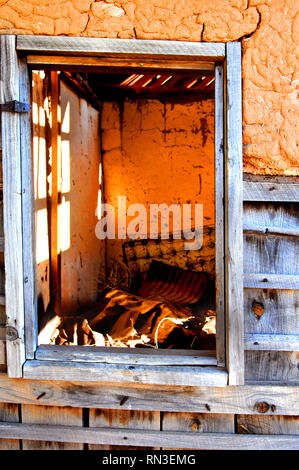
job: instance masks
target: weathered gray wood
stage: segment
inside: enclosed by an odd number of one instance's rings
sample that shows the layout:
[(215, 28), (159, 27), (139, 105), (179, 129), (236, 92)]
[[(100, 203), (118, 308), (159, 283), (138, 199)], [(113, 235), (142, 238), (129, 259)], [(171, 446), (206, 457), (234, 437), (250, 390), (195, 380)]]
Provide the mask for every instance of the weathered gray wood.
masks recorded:
[[(7, 349), (8, 373), (10, 377), (22, 377), (22, 365), (25, 359), (24, 334), (24, 313), (22, 247), (22, 201), (21, 194), (22, 188), (21, 184), (20, 117), (19, 113), (2, 112), (2, 154), (3, 176), (4, 224), (5, 240), (5, 274), (6, 308), (7, 324), (17, 329), (18, 339), (12, 341), (8, 340), (6, 344)], [(20, 99), (19, 89), (20, 85), (18, 59), (16, 53), (15, 36), (8, 35), (1, 37), (1, 103)]]
[(255, 383), (259, 382), (273, 384), (287, 384), (292, 385), (296, 384), (299, 385), (299, 370), (298, 368), (299, 352), (273, 351), (246, 351), (245, 358), (246, 380), (250, 383)]
[[(251, 234), (245, 233), (244, 241), (245, 329), (247, 333), (272, 334), (299, 334), (298, 295), (299, 279), (299, 253), (298, 236), (282, 234)], [(272, 346), (268, 352), (263, 346), (260, 351), (252, 350), (246, 351), (246, 380), (251, 382), (295, 384), (299, 382), (298, 365), (298, 352), (272, 350)], [(292, 232), (298, 228), (299, 214), (298, 205), (289, 203), (280, 204), (279, 203), (244, 203), (244, 225), (263, 227), (274, 227), (278, 230)], [(287, 350), (287, 345), (282, 348)]]
[(85, 382), (83, 387), (81, 382), (21, 380), (8, 378), (6, 374), (0, 372), (0, 401), (10, 403), (20, 403), (40, 405), (65, 406), (92, 408), (112, 409), (185, 412), (239, 414), (256, 414), (258, 403), (269, 403), (267, 414), (274, 415), (299, 415), (299, 386), (287, 386), (249, 385), (234, 387), (185, 387), (156, 385), (101, 383), (100, 387), (98, 383)]
[[(108, 426), (111, 428), (123, 429), (121, 428), (133, 429), (138, 433), (142, 433), (142, 430), (148, 429), (149, 430), (160, 430), (160, 412), (117, 410), (107, 410), (89, 409), (89, 428), (100, 428)], [(92, 444), (88, 445), (89, 450), (100, 450), (107, 449), (116, 450), (133, 449), (129, 446), (126, 446), (125, 442), (120, 446)], [(143, 449), (153, 449), (153, 447), (146, 447), (142, 446)], [(158, 445), (155, 449), (159, 450), (160, 446)]]
[[(261, 233), (253, 234), (244, 233), (244, 273), (261, 273), (295, 275), (299, 275), (299, 247), (297, 233), (299, 221), (299, 214), (298, 205), (294, 204), (252, 203), (246, 203), (244, 206), (244, 213), (243, 218), (245, 227), (250, 226), (275, 228), (276, 234), (266, 234)], [(285, 233), (279, 234), (278, 232), (289, 232), (288, 237)]]
[(245, 333), (276, 334), (299, 334), (299, 291), (260, 289), (244, 289), (244, 313)]
[(225, 45), (222, 43), (208, 43), (179, 41), (151, 40), (143, 40), (100, 38), (69, 37), (47, 36), (37, 36), (19, 35), (17, 38), (17, 50), (25, 52), (37, 52), (58, 53), (84, 55), (119, 55), (126, 54), (131, 56), (138, 55), (142, 55), (163, 56), (167, 55), (193, 57), (198, 56), (217, 60), (224, 59), (225, 53)]
[(267, 234), (271, 235), (271, 234), (296, 236), (297, 238), (299, 235), (299, 228), (283, 227), (274, 227), (269, 226), (269, 227), (247, 224), (243, 224), (243, 233), (252, 233), (263, 234)]
[(40, 345), (36, 351), (35, 358), (39, 360), (83, 362), (114, 364), (126, 364), (133, 365), (137, 364), (146, 365), (181, 365), (217, 365), (217, 361), (214, 351), (167, 350), (143, 349), (145, 350), (126, 348), (111, 348), (97, 347)]
[(269, 201), (299, 202), (299, 183), (287, 183), (267, 182), (263, 182), (243, 181), (243, 197), (244, 201), (260, 201), (262, 202)]
[(243, 282), (244, 288), (253, 288), (274, 289), (299, 290), (299, 275), (274, 274), (264, 273), (245, 273)]
[[(0, 422), (18, 422), (19, 418), (18, 413), (18, 405), (12, 404), (10, 404), (0, 403)], [(19, 440), (11, 439), (0, 439), (0, 450), (20, 450), (20, 442)]]
[(0, 423), (0, 437), (15, 439), (43, 440), (63, 442), (83, 442), (93, 444), (124, 445), (138, 447), (151, 446), (149, 447), (160, 446), (167, 448), (205, 449), (254, 450), (280, 449), (299, 450), (299, 435), (258, 435), (242, 434), (238, 435), (226, 433), (204, 433), (160, 431), (150, 430), (142, 430), (139, 432), (133, 429), (91, 428), (81, 428), (74, 426), (60, 426), (31, 424)]
[[(234, 433), (234, 414), (196, 413), (174, 413), (164, 412), (161, 416), (161, 430), (164, 432), (174, 431), (175, 432), (191, 432), (195, 435), (199, 433)], [(180, 448), (178, 443), (176, 448)], [(174, 441), (174, 446), (177, 444)]]
[(225, 93), (226, 127), (225, 158), (226, 164), (225, 187), (225, 208), (226, 212), (225, 229), (225, 244), (226, 270), (225, 274), (226, 292), (226, 364), (228, 369), (230, 385), (238, 385), (244, 383), (244, 350), (243, 291), (242, 285), (243, 269), (243, 225), (243, 191), (242, 184), (243, 180), (242, 161), (242, 95), (241, 72), (241, 44), (228, 42), (226, 46), (226, 88)]
[(267, 334), (245, 333), (245, 350), (254, 350), (277, 351), (299, 351), (299, 335), (271, 334)]
[(195, 386), (207, 385), (208, 386), (227, 386), (227, 372), (219, 367), (207, 366), (149, 366), (118, 364), (113, 364), (77, 363), (73, 364), (68, 362), (28, 360), (24, 365), (23, 370), (24, 378), (31, 378), (49, 380), (59, 380), (99, 382), (111, 381), (115, 382), (174, 385)]
[[(46, 406), (22, 405), (21, 408), (22, 423), (30, 425), (43, 424), (47, 426), (50, 425), (66, 425), (76, 427), (82, 427), (82, 409), (79, 408)], [(22, 442), (22, 449), (25, 450), (83, 450), (83, 443), (62, 442), (58, 442), (54, 440), (50, 442), (39, 439), (38, 440), (24, 439)]]
[(217, 65), (215, 69), (215, 222), (216, 250), (215, 266), (216, 276), (216, 310), (217, 318), (216, 341), (216, 349), (218, 364), (220, 366), (225, 366), (225, 304), (224, 293), (225, 289), (224, 274), (224, 207), (223, 203), (224, 197), (224, 73), (223, 66)]
[[(22, 113), (20, 116), (20, 140), (21, 162), (22, 184), (22, 214), (23, 258), (24, 297), (25, 333), (25, 342), (26, 358), (33, 359), (35, 350), (37, 345), (37, 333), (38, 329), (37, 322), (36, 273), (35, 246), (35, 220), (34, 205), (33, 182), (32, 155), (31, 134), (31, 113)], [(31, 103), (30, 88), (30, 81), (25, 58), (19, 60), (20, 100), (25, 103)]]
[(0, 295), (0, 305), (3, 305), (4, 307), (5, 303), (5, 296), (4, 295)]
[(0, 365), (5, 364), (6, 364), (6, 343), (0, 339)]
[(238, 434), (264, 434), (279, 435), (299, 434), (299, 417), (272, 416), (262, 415), (251, 416), (245, 415), (240, 415), (236, 417), (237, 430)]

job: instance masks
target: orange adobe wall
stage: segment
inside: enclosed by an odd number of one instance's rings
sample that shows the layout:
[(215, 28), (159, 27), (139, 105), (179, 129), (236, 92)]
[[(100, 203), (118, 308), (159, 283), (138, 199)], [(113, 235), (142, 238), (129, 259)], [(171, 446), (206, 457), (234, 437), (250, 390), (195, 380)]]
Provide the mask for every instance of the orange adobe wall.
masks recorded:
[(241, 40), (243, 48), (243, 113), (244, 135), (244, 172), (253, 174), (299, 175), (299, 117), (298, 89), (299, 83), (298, 48), (299, 44), (299, 0), (146, 0), (95, 1), (91, 0), (0, 0), (0, 33), (5, 34), (36, 34), (149, 39), (159, 39), (193, 41), (226, 41)]
[[(190, 219), (192, 230), (196, 224), (194, 217), (194, 204), (203, 204), (203, 226), (215, 226), (214, 141), (214, 99), (206, 99), (187, 102), (172, 103), (151, 99), (136, 98), (135, 100), (126, 99), (121, 103), (104, 101), (101, 118), (103, 181), (105, 202), (112, 205), (115, 210), (116, 220), (116, 233), (118, 224), (118, 196), (126, 196), (127, 209), (131, 204), (140, 203), (146, 208), (147, 222), (143, 232), (140, 227), (140, 233), (150, 238), (150, 204), (179, 205), (182, 220), (183, 214), (180, 207), (184, 204), (192, 204)], [(106, 239), (107, 267), (109, 274), (117, 261), (123, 258), (122, 245), (125, 240), (117, 239)], [(206, 248), (205, 257), (212, 259), (210, 271), (214, 273), (215, 249), (214, 236), (204, 235), (204, 244)], [(169, 231), (175, 230), (172, 224), (173, 219), (170, 214)], [(129, 221), (134, 222), (135, 214), (127, 218), (127, 231)], [(148, 269), (151, 259), (146, 259), (144, 269)], [(157, 224), (158, 235), (161, 235), (161, 225)], [(207, 262), (203, 269), (207, 269)]]

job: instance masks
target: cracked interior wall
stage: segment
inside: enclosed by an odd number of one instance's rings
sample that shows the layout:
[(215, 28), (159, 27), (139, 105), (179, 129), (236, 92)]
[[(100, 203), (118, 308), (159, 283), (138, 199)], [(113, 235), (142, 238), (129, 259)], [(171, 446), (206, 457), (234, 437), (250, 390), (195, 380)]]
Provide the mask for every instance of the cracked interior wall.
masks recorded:
[(0, 0), (0, 33), (58, 35), (196, 41), (230, 41), (241, 40), (243, 48), (243, 80), (244, 172), (255, 174), (290, 175), (299, 175), (298, 160), (299, 155), (298, 102), (299, 71), (298, 60), (299, 28), (299, 0), (216, 0), (184, 0), (117, 0), (96, 1), (88, 0)]
[[(147, 212), (147, 233), (149, 236), (150, 204), (192, 204), (191, 220), (194, 227), (194, 204), (203, 204), (203, 222), (205, 226), (215, 224), (214, 116), (214, 100), (210, 99), (188, 103), (162, 103), (161, 101), (141, 99), (133, 100), (126, 99), (120, 106), (117, 102), (104, 102), (101, 119), (102, 137), (102, 159), (105, 202), (112, 205), (116, 212), (116, 232), (118, 219), (118, 196), (127, 196), (127, 208), (134, 203), (143, 204)], [(106, 239), (108, 273), (116, 261), (122, 259), (122, 240)], [(127, 217), (128, 224), (135, 216), (135, 212), (131, 217)], [(172, 230), (172, 223), (170, 223), (170, 233)], [(209, 243), (205, 238), (204, 243)]]

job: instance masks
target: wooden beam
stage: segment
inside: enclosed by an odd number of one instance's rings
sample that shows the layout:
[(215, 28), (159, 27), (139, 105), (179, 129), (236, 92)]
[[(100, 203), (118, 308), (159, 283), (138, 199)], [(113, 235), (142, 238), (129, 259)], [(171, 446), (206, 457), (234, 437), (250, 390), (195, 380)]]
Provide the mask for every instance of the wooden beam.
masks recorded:
[(134, 70), (134, 72), (141, 70), (153, 70), (158, 71), (162, 69), (171, 71), (174, 70), (181, 70), (193, 72), (195, 71), (202, 72), (213, 72), (215, 68), (214, 62), (204, 62), (198, 59), (191, 59), (187, 61), (176, 57), (175, 59), (167, 58), (154, 58), (148, 57), (144, 58), (134, 57), (126, 58), (128, 57), (90, 56), (77, 56), (73, 55), (69, 56), (61, 55), (27, 55), (27, 62), (30, 67), (35, 69), (40, 68), (59, 70), (68, 70), (72, 69), (76, 70), (91, 71), (96, 70), (106, 72), (111, 72), (111, 66), (121, 70)]
[(221, 43), (210, 43), (179, 41), (151, 40), (144, 40), (105, 38), (64, 37), (54, 36), (39, 36), (19, 35), (17, 38), (17, 50), (28, 53), (62, 53), (68, 55), (107, 55), (128, 56), (132, 57), (137, 56), (142, 56), (163, 57), (167, 56), (182, 57), (197, 57), (216, 60), (223, 60), (225, 56), (225, 44)]
[(50, 297), (55, 299), (55, 312), (59, 314), (61, 302), (61, 285), (60, 258), (59, 254), (60, 246), (60, 233), (58, 209), (60, 201), (59, 199), (61, 182), (61, 146), (60, 127), (61, 123), (60, 108), (60, 90), (59, 77), (56, 72), (51, 72), (50, 78), (51, 88), (51, 175), (51, 187), (50, 210)]
[(243, 284), (244, 288), (251, 288), (274, 289), (299, 290), (299, 276), (297, 275), (278, 274), (260, 273), (244, 273)]
[(275, 334), (245, 333), (245, 350), (249, 350), (282, 351), (299, 351), (299, 334), (290, 335), (292, 334)]
[(92, 382), (112, 382), (153, 384), (170, 385), (197, 386), (205, 385), (210, 386), (227, 386), (227, 372), (219, 367), (207, 366), (150, 366), (118, 364), (74, 363), (55, 361), (48, 361), (28, 360), (23, 367), (23, 377), (27, 379), (50, 380), (62, 380)]
[(39, 360), (43, 360), (71, 362), (87, 362), (113, 364), (126, 364), (133, 365), (137, 364), (144, 365), (175, 365), (186, 366), (190, 365), (194, 366), (203, 365), (217, 365), (217, 361), (214, 351), (166, 350), (157, 350), (152, 348), (141, 350), (137, 348), (111, 348), (97, 347), (87, 348), (83, 346), (66, 346), (40, 345), (36, 351), (35, 358)]
[(243, 272), (243, 228), (242, 224), (243, 212), (243, 190), (242, 186), (243, 178), (242, 143), (242, 93), (241, 70), (241, 44), (237, 42), (227, 42), (226, 47), (226, 54), (225, 73), (226, 77), (225, 98), (225, 108), (226, 112), (225, 119), (226, 134), (225, 149), (226, 172), (225, 177), (225, 255), (226, 261), (225, 265), (226, 325), (226, 364), (229, 374), (229, 385), (235, 385), (244, 384), (244, 331), (243, 308), (243, 288), (242, 284)]
[[(32, 154), (31, 117), (31, 113), (22, 113), (20, 116), (20, 145), (21, 159), (22, 191), (22, 231), (23, 253), (23, 276), (24, 282), (23, 286), (24, 294), (25, 338), (26, 359), (33, 359), (35, 350), (37, 345), (38, 323), (37, 317), (36, 280), (35, 234), (35, 217), (34, 200), (33, 177)], [(25, 59), (19, 59), (19, 84), (20, 102), (31, 104), (30, 79), (27, 66)]]
[[(18, 337), (12, 341), (8, 340), (6, 344), (7, 350), (7, 361), (8, 373), (10, 377), (22, 377), (22, 366), (25, 360), (24, 333), (24, 303), (23, 280), (23, 257), (22, 234), (22, 192), (21, 169), (20, 114), (12, 112), (2, 112), (2, 158), (3, 180), (3, 207), (5, 242), (5, 251), (4, 255), (5, 265), (5, 287), (7, 324), (17, 330)], [(14, 100), (20, 100), (20, 83), (19, 66), (16, 51), (16, 37), (12, 35), (2, 35), (1, 40), (1, 102), (3, 103)]]
[(268, 435), (246, 434), (214, 433), (202, 433), (171, 431), (161, 431), (142, 429), (142, 430), (119, 428), (84, 428), (77, 426), (26, 424), (2, 422), (0, 425), (0, 438), (19, 439), (38, 440), (64, 442), (115, 445), (122, 445), (138, 447), (142, 447), (147, 446), (151, 447), (160, 446), (166, 448), (202, 449), (209, 450), (299, 450), (299, 435)]
[(266, 414), (275, 415), (299, 416), (299, 387), (295, 386), (263, 385), (250, 385), (230, 387), (185, 387), (156, 385), (101, 383), (100, 387), (98, 383), (85, 382), (83, 387), (81, 382), (70, 382), (55, 380), (51, 381), (30, 379), (26, 380), (9, 378), (6, 374), (0, 372), (0, 402), (58, 406), (66, 406), (102, 409), (114, 409), (156, 411), (240, 414), (258, 414), (257, 406), (260, 402), (269, 404)]
[(217, 316), (216, 343), (217, 358), (219, 366), (225, 366), (225, 298), (224, 293), (225, 289), (224, 270), (224, 206), (223, 202), (224, 198), (224, 73), (223, 66), (217, 65), (215, 71), (215, 162), (215, 221), (216, 253), (215, 260), (216, 282), (216, 312)]
[(273, 235), (294, 236), (298, 237), (299, 235), (299, 228), (285, 227), (264, 226), (260, 226), (252, 224), (243, 224), (243, 232), (246, 233), (258, 234)]
[(269, 182), (265, 182), (243, 181), (243, 197), (244, 201), (265, 201), (269, 202), (273, 201), (282, 202), (299, 202), (299, 183), (287, 183)]

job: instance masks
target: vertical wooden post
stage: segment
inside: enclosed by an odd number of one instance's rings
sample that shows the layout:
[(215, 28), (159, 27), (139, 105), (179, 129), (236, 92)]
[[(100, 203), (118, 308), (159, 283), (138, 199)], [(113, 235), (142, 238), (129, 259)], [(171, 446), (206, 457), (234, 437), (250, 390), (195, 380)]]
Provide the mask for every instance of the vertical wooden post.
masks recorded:
[[(22, 202), (20, 134), (20, 113), (4, 111), (2, 115), (2, 138), (3, 184), (4, 220), (5, 246), (5, 277), (6, 305), (7, 329), (7, 369), (9, 377), (22, 377), (22, 366), (25, 360), (24, 333), (24, 303), (23, 280), (23, 258), (22, 235)], [(1, 35), (1, 102), (5, 103), (14, 100), (20, 100), (19, 79), (19, 68), (16, 50), (16, 37), (12, 35)]]
[[(35, 236), (35, 223), (34, 200), (33, 179), (32, 156), (31, 117), (30, 113), (22, 113), (20, 116), (20, 139), (22, 183), (22, 220), (23, 242), (24, 301), (25, 325), (25, 346), (27, 359), (33, 359), (37, 344), (37, 335), (38, 331), (37, 322), (36, 276)], [(31, 103), (30, 82), (26, 59), (19, 59), (20, 93), (20, 101), (27, 103)]]
[(226, 261), (225, 265), (226, 299), (226, 363), (229, 374), (229, 385), (240, 385), (244, 383), (244, 331), (243, 308), (243, 189), (242, 133), (242, 91), (241, 68), (241, 44), (237, 42), (229, 42), (226, 46), (226, 59), (225, 68), (226, 74), (225, 107), (226, 111), (225, 122), (226, 129), (225, 158), (226, 164), (225, 181), (225, 253)]
[(217, 315), (216, 332), (216, 348), (217, 362), (219, 366), (225, 366), (225, 303), (224, 294), (225, 290), (224, 271), (224, 73), (222, 64), (215, 67), (215, 159), (215, 216), (216, 254), (216, 311)]
[(51, 72), (51, 141), (51, 182), (51, 196), (50, 227), (50, 238), (51, 282), (50, 286), (51, 296), (55, 296), (55, 309), (56, 313), (60, 313), (61, 297), (60, 280), (60, 261), (59, 250), (60, 242), (59, 238), (60, 234), (59, 225), (58, 207), (60, 202), (61, 169), (60, 160), (60, 119), (59, 111), (60, 101), (59, 78), (57, 72)]

